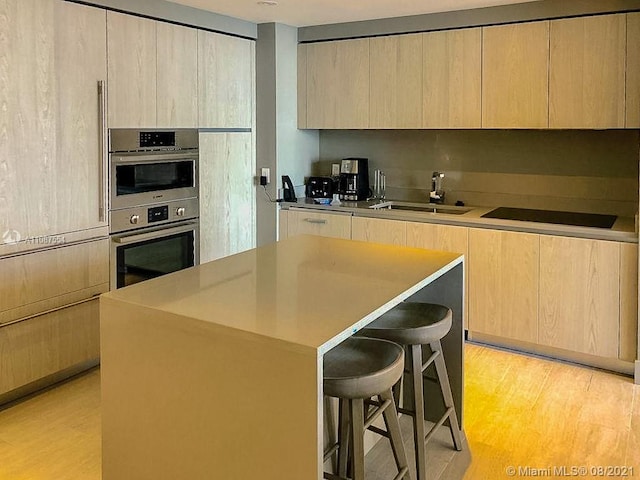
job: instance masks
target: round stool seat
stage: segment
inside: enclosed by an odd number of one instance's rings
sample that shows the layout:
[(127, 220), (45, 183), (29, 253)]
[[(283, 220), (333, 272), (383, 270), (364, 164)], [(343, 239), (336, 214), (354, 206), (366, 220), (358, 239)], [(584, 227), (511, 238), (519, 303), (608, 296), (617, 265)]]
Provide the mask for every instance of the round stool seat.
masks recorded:
[(452, 310), (442, 305), (427, 303), (400, 303), (365, 327), (359, 334), (368, 337), (384, 339), (404, 345), (425, 345), (442, 338), (450, 331), (452, 324)]
[(391, 388), (401, 378), (404, 367), (404, 350), (398, 345), (389, 341), (370, 338), (360, 338), (350, 337), (326, 353), (323, 360), (323, 386), (325, 395), (341, 398), (369, 398)]

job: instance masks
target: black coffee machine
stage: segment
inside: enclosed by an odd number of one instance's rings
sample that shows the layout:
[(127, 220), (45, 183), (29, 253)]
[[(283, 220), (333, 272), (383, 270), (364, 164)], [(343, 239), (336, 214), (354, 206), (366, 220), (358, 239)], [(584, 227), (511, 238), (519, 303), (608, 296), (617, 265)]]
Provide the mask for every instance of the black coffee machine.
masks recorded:
[(368, 167), (368, 158), (346, 158), (341, 160), (338, 192), (340, 200), (357, 201), (365, 200), (370, 196)]

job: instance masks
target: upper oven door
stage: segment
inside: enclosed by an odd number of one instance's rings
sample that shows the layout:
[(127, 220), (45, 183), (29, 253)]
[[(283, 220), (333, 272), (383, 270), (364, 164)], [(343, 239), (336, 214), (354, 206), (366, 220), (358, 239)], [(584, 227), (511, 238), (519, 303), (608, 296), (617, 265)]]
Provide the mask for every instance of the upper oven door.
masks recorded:
[(192, 152), (158, 153), (141, 153), (111, 154), (110, 160), (111, 210), (198, 197), (198, 152)]

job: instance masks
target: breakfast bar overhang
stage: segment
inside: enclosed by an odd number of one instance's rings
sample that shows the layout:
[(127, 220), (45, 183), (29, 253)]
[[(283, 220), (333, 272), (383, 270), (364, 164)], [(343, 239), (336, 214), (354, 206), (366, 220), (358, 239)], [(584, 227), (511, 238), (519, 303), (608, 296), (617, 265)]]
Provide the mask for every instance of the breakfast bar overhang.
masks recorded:
[[(105, 294), (100, 299), (103, 439), (103, 480), (159, 480), (163, 479), (294, 480), (322, 478), (323, 417), (322, 360), (327, 351), (402, 301), (428, 301), (448, 305), (453, 311), (453, 327), (442, 343), (457, 412), (462, 424), (463, 379), (463, 256), (454, 253), (303, 235), (291, 238)], [(434, 417), (440, 415), (436, 388), (425, 393)]]

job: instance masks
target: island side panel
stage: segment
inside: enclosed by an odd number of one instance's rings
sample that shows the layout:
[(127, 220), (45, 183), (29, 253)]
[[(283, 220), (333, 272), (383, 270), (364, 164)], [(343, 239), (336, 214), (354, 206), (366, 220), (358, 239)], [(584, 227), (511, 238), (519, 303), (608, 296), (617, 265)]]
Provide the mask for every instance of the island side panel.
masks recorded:
[[(463, 264), (459, 264), (438, 278), (408, 299), (407, 302), (425, 302), (442, 304), (452, 309), (453, 318), (451, 330), (442, 341), (443, 351), (456, 411), (461, 429), (463, 428), (464, 363), (464, 321), (463, 316), (464, 294), (464, 273)], [(425, 382), (425, 415), (428, 420), (437, 421), (445, 412), (444, 405), (438, 385), (431, 382)], [(431, 352), (427, 346), (423, 355), (426, 361)], [(436, 374), (432, 365), (427, 371), (433, 378)]]
[(221, 479), (236, 480), (254, 479), (271, 480), (286, 478), (320, 478), (322, 410), (317, 353), (312, 349), (293, 348), (283, 342), (262, 339), (227, 328), (102, 297), (101, 302), (103, 480)]

